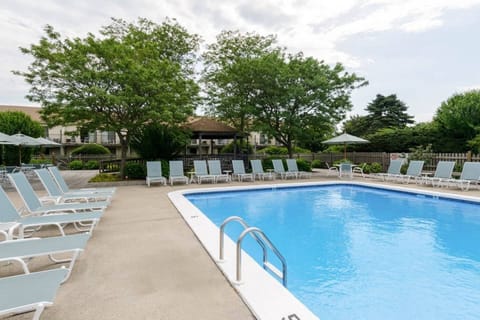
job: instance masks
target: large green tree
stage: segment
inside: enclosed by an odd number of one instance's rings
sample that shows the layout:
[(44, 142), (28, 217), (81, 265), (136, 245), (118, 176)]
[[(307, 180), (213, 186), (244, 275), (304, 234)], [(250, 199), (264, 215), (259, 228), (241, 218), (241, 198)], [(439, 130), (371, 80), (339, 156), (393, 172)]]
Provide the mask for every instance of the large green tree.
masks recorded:
[[(44, 132), (44, 130), (39, 122), (34, 120), (29, 116), (23, 112), (11, 111), (4, 112), (0, 112), (0, 132), (10, 135), (21, 133), (33, 137), (40, 137)], [(0, 164), (11, 165), (20, 165), (20, 162), (30, 162), (34, 147), (26, 147), (10, 145), (1, 145), (0, 160)], [(21, 154), (21, 160), (19, 157)]]
[(262, 36), (255, 33), (247, 33), (243, 34), (238, 31), (223, 31), (216, 37), (216, 42), (209, 45), (202, 56), (204, 60), (204, 67), (202, 75), (202, 81), (206, 94), (206, 112), (210, 115), (219, 118), (243, 133), (248, 133), (252, 126), (252, 114), (250, 97), (252, 86), (251, 60), (279, 50), (276, 46), (276, 39), (273, 35)]
[(438, 109), (433, 121), (438, 126), (438, 130), (442, 133), (442, 142), (444, 150), (439, 150), (446, 152), (465, 152), (475, 145), (475, 142), (480, 134), (480, 90), (474, 90), (463, 93), (455, 94), (442, 103)]
[(120, 138), (122, 151), (121, 174), (123, 178), (127, 148), (132, 137), (139, 133), (144, 124), (151, 122), (159, 122), (171, 125), (184, 122), (188, 116), (192, 115), (197, 101), (199, 88), (194, 79), (195, 52), (198, 48), (199, 37), (189, 33), (175, 21), (167, 19), (160, 25), (142, 18), (135, 23), (129, 23), (119, 19), (113, 19), (111, 24), (100, 29), (99, 36), (89, 34), (83, 38), (63, 38), (50, 25), (45, 28), (46, 35), (37, 44), (33, 44), (28, 48), (21, 48), (22, 52), (33, 57), (33, 61), (26, 72), (14, 72), (24, 77), (31, 86), (28, 98), (42, 105), (42, 117), (48, 125), (74, 125), (80, 128), (107, 130), (116, 132)]

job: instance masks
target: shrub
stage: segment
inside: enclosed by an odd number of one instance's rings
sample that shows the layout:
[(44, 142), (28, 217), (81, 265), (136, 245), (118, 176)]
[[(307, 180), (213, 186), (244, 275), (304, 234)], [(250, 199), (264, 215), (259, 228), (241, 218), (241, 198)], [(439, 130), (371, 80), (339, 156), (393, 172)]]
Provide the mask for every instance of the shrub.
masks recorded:
[(378, 173), (382, 171), (382, 167), (380, 163), (375, 162), (368, 164), (367, 162), (363, 168), (363, 172), (367, 174), (372, 173)]
[(118, 174), (114, 174), (103, 173), (96, 175), (96, 176), (89, 180), (89, 182), (108, 182), (119, 181), (121, 180)]
[(82, 161), (80, 160), (72, 160), (68, 165), (69, 169), (74, 170), (82, 170), (84, 166)]
[(95, 160), (91, 160), (87, 161), (84, 165), (84, 169), (94, 170), (95, 169), (99, 169), (99, 162)]
[(34, 164), (51, 164), (51, 159), (43, 158), (45, 159), (31, 159), (29, 163)]
[(146, 176), (146, 166), (142, 164), (136, 163), (127, 163), (125, 166), (125, 176), (129, 178), (130, 179), (144, 179)]
[[(246, 141), (243, 141), (243, 144), (241, 141), (237, 140), (237, 152), (247, 154), (252, 154), (253, 152), (253, 146)], [(233, 153), (234, 151), (234, 147), (235, 143), (231, 142), (223, 147), (220, 151), (221, 154), (228, 153)]]
[(259, 153), (262, 153), (270, 155), (287, 155), (288, 153), (287, 149), (284, 147), (273, 146), (269, 146), (260, 150)]
[(299, 171), (302, 171), (311, 172), (311, 166), (309, 162), (307, 160), (303, 159), (298, 159), (296, 160)]
[(325, 168), (325, 163), (320, 160), (316, 159), (311, 162), (311, 168)]
[(87, 154), (89, 155), (110, 154), (110, 150), (107, 148), (101, 145), (93, 143), (88, 143), (90, 144), (85, 144), (79, 147), (74, 149), (71, 153), (71, 155)]

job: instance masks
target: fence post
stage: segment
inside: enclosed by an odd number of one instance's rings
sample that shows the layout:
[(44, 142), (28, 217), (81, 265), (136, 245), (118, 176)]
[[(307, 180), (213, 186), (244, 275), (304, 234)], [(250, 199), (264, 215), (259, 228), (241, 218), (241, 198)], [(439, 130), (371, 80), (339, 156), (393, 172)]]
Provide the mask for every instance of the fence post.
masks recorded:
[(470, 162), (472, 158), (472, 152), (470, 149), (467, 153), (466, 158), (468, 163), (469, 162)]

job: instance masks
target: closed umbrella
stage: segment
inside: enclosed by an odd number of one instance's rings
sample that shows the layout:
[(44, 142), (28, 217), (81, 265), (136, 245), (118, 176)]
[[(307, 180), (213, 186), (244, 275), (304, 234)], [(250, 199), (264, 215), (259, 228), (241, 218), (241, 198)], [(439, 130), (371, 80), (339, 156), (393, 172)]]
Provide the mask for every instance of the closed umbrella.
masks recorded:
[(330, 139), (324, 141), (321, 143), (328, 144), (343, 144), (344, 146), (344, 159), (346, 159), (346, 148), (347, 144), (360, 144), (369, 143), (369, 141), (362, 138), (358, 137), (345, 133)]

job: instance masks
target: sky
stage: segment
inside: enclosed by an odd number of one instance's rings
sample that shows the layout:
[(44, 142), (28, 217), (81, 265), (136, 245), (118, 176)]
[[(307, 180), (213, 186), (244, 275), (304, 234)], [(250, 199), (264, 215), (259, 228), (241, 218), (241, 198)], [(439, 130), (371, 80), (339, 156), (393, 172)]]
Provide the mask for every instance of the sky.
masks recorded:
[(454, 94), (480, 88), (480, 43), (478, 34), (480, 29), (480, 0), (288, 0), (92, 0), (1, 0), (0, 5), (0, 105), (36, 105), (25, 98), (29, 88), (22, 77), (13, 75), (12, 70), (26, 71), (32, 58), (22, 54), (19, 49), (38, 42), (44, 33), (43, 29), (48, 23), (64, 37), (83, 37), (89, 32), (96, 34), (102, 26), (110, 24), (112, 17), (134, 22), (140, 17), (160, 23), (167, 17), (174, 18), (191, 33), (200, 35), (204, 45), (215, 42), (215, 37), (223, 30), (238, 30), (242, 32), (256, 32), (262, 35), (276, 35), (279, 43), (292, 53), (303, 52), (305, 56), (311, 56), (330, 65), (341, 62), (349, 72), (353, 72), (369, 81), (369, 85), (355, 90), (352, 94), (353, 109), (348, 115), (365, 114), (365, 108), (378, 94), (387, 95), (394, 94), (408, 106), (408, 113), (414, 116), (416, 122), (431, 121), (440, 105)]

